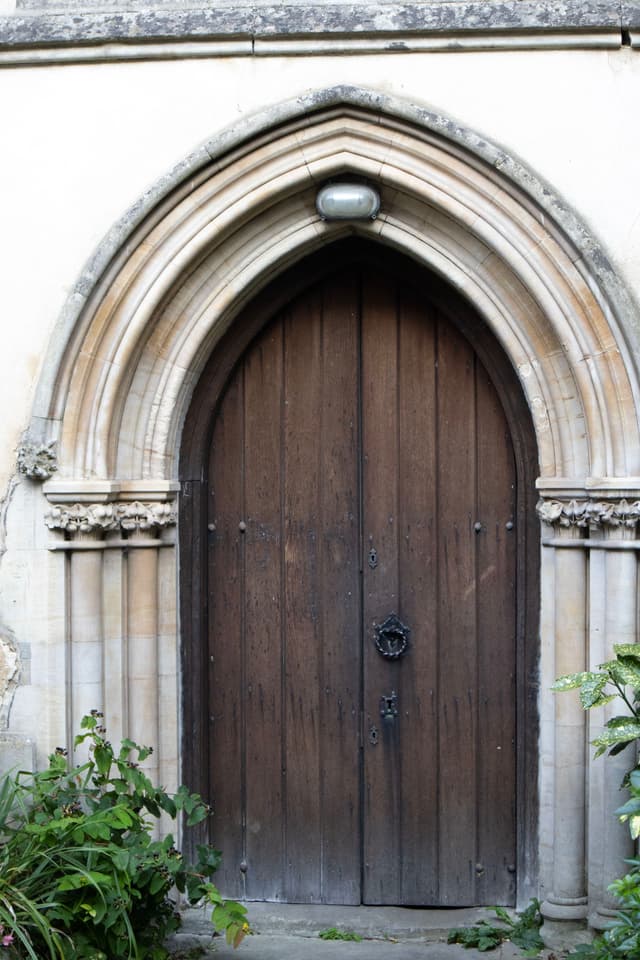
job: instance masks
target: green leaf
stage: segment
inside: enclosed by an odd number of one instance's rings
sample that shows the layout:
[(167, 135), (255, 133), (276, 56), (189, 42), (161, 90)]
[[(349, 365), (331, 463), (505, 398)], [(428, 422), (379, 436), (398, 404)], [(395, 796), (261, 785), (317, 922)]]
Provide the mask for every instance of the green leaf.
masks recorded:
[(627, 685), (636, 689), (640, 688), (640, 664), (635, 658), (627, 657), (621, 657), (616, 661), (612, 661), (610, 668), (611, 676), (621, 685)]
[(636, 814), (640, 814), (640, 797), (635, 797), (628, 800), (620, 807), (616, 809), (615, 813), (619, 816), (627, 816)]
[(101, 775), (107, 777), (109, 774), (113, 758), (112, 751), (103, 745), (96, 745), (94, 749), (94, 756), (97, 767)]
[(607, 684), (608, 678), (604, 675), (597, 675), (586, 680), (581, 684), (580, 693), (580, 699), (584, 709), (588, 709), (594, 706), (601, 697), (603, 690)]
[(615, 744), (640, 738), (640, 720), (630, 717), (615, 717), (607, 722), (605, 731), (598, 737), (593, 740), (592, 744), (597, 747), (602, 747), (606, 748)]
[(205, 820), (208, 816), (208, 809), (202, 805), (200, 805), (193, 810), (187, 817), (187, 826), (193, 826)]
[(149, 892), (153, 895), (157, 894), (161, 890), (166, 886), (167, 882), (162, 873), (156, 872), (153, 876), (150, 883), (149, 888)]
[(557, 679), (550, 689), (555, 692), (561, 692), (578, 688), (586, 682), (595, 680), (599, 678), (599, 674), (587, 671), (587, 672), (565, 675)]
[(617, 657), (632, 657), (637, 658), (640, 662), (640, 643), (635, 643), (631, 644), (614, 644), (614, 651)]

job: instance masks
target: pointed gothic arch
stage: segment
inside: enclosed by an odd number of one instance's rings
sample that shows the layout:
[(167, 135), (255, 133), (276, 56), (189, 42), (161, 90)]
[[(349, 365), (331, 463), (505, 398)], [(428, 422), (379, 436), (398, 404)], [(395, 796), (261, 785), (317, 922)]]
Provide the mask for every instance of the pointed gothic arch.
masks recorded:
[[(541, 513), (551, 550), (544, 552), (542, 602), (542, 680), (583, 666), (587, 628), (588, 578), (595, 575), (582, 532), (590, 526), (616, 543), (620, 527), (635, 534), (636, 515), (624, 499), (640, 486), (639, 372), (631, 347), (630, 301), (594, 242), (549, 190), (512, 158), (443, 117), (362, 90), (336, 88), (284, 106), (195, 155), (135, 213), (135, 223), (101, 248), (67, 307), (51, 350), (55, 361), (40, 383), (31, 430), (35, 438), (58, 441), (59, 472), (44, 488), (51, 507), (47, 523), (71, 559), (66, 573), (71, 579), (70, 646), (86, 641), (87, 617), (74, 620), (73, 602), (87, 582), (113, 592), (117, 580), (103, 550), (122, 548), (127, 581), (122, 678), (106, 677), (102, 669), (105, 629), (102, 599), (90, 606), (94, 620), (93, 668), (72, 655), (67, 712), (75, 718), (86, 706), (117, 699), (135, 737), (155, 732), (164, 750), (158, 765), (169, 780), (177, 771), (175, 725), (163, 726), (158, 715), (159, 688), (175, 707), (178, 675), (168, 664), (177, 634), (159, 582), (170, 585), (173, 551), (163, 550), (173, 523), (182, 427), (193, 391), (211, 353), (245, 305), (280, 272), (325, 245), (352, 233), (395, 249), (439, 275), (471, 303), (497, 338), (518, 376), (536, 430), (540, 492), (553, 500)], [(549, 919), (582, 919), (587, 910), (581, 842), (585, 831), (585, 770), (581, 764), (568, 767), (557, 759), (584, 742), (584, 718), (571, 704), (553, 705), (543, 693), (541, 750), (551, 761), (551, 772), (545, 773), (541, 857)], [(381, 214), (375, 222), (353, 224), (320, 222), (313, 203), (319, 184), (345, 174), (374, 182), (382, 194)], [(594, 851), (590, 868), (594, 910), (603, 902), (604, 854)], [(626, 629), (627, 612), (607, 619), (609, 642)], [(612, 553), (605, 560), (635, 563), (635, 553)]]

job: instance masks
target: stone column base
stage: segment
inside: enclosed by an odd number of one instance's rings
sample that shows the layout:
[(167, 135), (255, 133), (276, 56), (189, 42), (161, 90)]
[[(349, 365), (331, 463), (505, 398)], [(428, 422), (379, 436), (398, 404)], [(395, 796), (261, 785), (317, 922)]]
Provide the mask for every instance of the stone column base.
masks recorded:
[(601, 906), (589, 916), (589, 924), (595, 931), (600, 932), (617, 916), (618, 910)]
[(556, 951), (572, 950), (580, 944), (586, 944), (591, 942), (594, 934), (586, 927), (586, 921), (556, 920), (545, 918), (540, 930), (541, 937), (546, 948)]
[(544, 901), (541, 906), (541, 913), (543, 917), (543, 922), (540, 933), (546, 948), (557, 950), (571, 950), (579, 944), (592, 942), (593, 935), (587, 926), (587, 919), (588, 906), (586, 898), (565, 899), (559, 903), (552, 899)]

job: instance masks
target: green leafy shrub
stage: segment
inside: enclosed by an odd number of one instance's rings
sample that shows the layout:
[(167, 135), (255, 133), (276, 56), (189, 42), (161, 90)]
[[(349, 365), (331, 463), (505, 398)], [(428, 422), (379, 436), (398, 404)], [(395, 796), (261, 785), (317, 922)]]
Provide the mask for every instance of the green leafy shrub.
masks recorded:
[(640, 960), (640, 860), (630, 860), (633, 869), (625, 876), (615, 881), (609, 888), (619, 900), (621, 908), (602, 934), (596, 937), (592, 943), (577, 947), (570, 956), (576, 960)]
[(82, 721), (83, 732), (74, 741), (89, 746), (89, 760), (70, 769), (63, 749), (50, 756), (48, 770), (5, 779), (0, 790), (0, 957), (40, 960), (163, 960), (168, 954), (162, 942), (179, 927), (180, 919), (169, 893), (175, 888), (192, 903), (204, 900), (213, 906), (212, 920), (215, 927), (226, 932), (227, 940), (237, 946), (248, 929), (244, 907), (232, 901), (224, 901), (210, 879), (221, 857), (212, 847), (199, 846), (197, 863), (186, 863), (169, 835), (162, 840), (153, 839), (153, 824), (163, 813), (172, 819), (183, 813), (187, 827), (203, 821), (211, 812), (198, 796), (181, 787), (174, 796), (154, 786), (139, 765), (152, 751), (125, 738), (117, 754), (106, 737), (96, 710)]
[[(596, 748), (596, 757), (606, 753), (616, 755), (640, 741), (640, 644), (614, 644), (615, 659), (599, 665), (597, 669), (560, 677), (552, 687), (557, 692), (578, 689), (581, 702), (585, 710), (621, 700), (627, 711), (607, 720), (602, 734), (591, 742)], [(619, 901), (620, 909), (602, 934), (590, 944), (579, 946), (570, 956), (579, 960), (640, 960), (640, 859), (626, 861), (632, 866), (627, 874), (610, 885), (609, 889)], [(631, 768), (626, 775), (622, 785), (629, 789), (629, 798), (616, 812), (622, 821), (627, 821), (633, 838), (640, 836), (640, 767), (634, 754)]]
[(452, 929), (448, 935), (447, 943), (461, 943), (464, 947), (487, 951), (496, 948), (508, 940), (522, 949), (527, 956), (536, 956), (544, 946), (539, 932), (542, 921), (539, 901), (534, 899), (524, 911), (513, 919), (505, 909), (498, 907), (493, 908), (499, 924), (484, 920), (472, 926)]
[(596, 671), (586, 671), (558, 678), (552, 688), (556, 692), (578, 689), (581, 703), (585, 710), (605, 705), (617, 699), (623, 702), (628, 712), (611, 718), (606, 723), (603, 733), (591, 742), (596, 748), (596, 757), (607, 752), (615, 756), (640, 739), (640, 644), (618, 644), (614, 646), (615, 659), (599, 665)]

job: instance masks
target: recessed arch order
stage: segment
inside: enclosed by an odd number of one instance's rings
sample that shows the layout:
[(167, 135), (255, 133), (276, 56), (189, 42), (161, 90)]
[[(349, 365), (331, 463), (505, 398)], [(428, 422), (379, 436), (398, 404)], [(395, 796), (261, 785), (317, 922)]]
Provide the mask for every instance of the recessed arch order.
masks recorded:
[[(210, 150), (192, 161), (188, 172), (146, 215), (115, 254), (76, 317), (54, 376), (42, 382), (35, 413), (59, 439), (60, 480), (170, 481), (176, 478), (180, 429), (191, 392), (211, 350), (246, 301), (279, 272), (326, 243), (353, 231), (395, 248), (443, 276), (475, 305), (503, 346), (519, 376), (536, 428), (541, 479), (569, 480), (568, 486), (640, 473), (636, 367), (618, 321), (619, 309), (564, 228), (554, 221), (535, 196), (550, 198), (547, 190), (503, 154), (434, 115), (355, 90), (338, 88), (277, 110), (278, 123), (256, 129), (212, 159)], [(366, 178), (380, 187), (383, 205), (378, 220), (359, 224), (322, 223), (313, 203), (319, 184), (344, 174)], [(510, 165), (518, 176), (504, 175)]]

